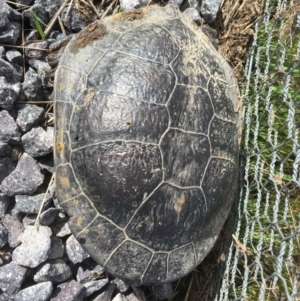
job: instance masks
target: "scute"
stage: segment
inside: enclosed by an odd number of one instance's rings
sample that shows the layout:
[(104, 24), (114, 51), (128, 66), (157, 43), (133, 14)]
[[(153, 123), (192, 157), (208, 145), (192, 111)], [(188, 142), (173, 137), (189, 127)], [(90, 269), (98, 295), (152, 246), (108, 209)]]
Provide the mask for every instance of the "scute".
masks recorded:
[(235, 197), (237, 182), (241, 116), (238, 90), (232, 70), (198, 27), (176, 8), (170, 5), (164, 8), (152, 6), (129, 13), (119, 14), (97, 21), (92, 27), (101, 29), (97, 39), (89, 36), (89, 29), (84, 30), (67, 45), (56, 74), (54, 95), (55, 101), (55, 157), (57, 198), (70, 218), (70, 228), (85, 250), (111, 273), (135, 284), (157, 285), (175, 280), (185, 275), (204, 259), (214, 244), (228, 215)]

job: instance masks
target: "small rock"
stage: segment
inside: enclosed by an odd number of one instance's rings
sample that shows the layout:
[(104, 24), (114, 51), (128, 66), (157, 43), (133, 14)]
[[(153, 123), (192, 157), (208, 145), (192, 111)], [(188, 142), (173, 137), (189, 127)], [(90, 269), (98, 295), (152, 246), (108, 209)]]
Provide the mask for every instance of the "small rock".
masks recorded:
[(200, 11), (202, 16), (205, 20), (207, 23), (211, 23), (215, 21), (216, 17), (220, 7), (222, 0), (217, 0), (213, 1), (209, 0), (202, 0)]
[(74, 280), (58, 285), (57, 287), (54, 291), (51, 297), (50, 301), (66, 301), (70, 300), (75, 301), (82, 301), (83, 299), (83, 293), (85, 289), (84, 286), (83, 286)]
[(194, 8), (191, 7), (186, 9), (182, 12), (187, 15), (188, 15), (190, 19), (194, 21), (196, 24), (201, 25), (202, 21), (202, 17), (201, 19), (199, 12)]
[(158, 300), (163, 300), (167, 299), (167, 300), (171, 299), (171, 298), (173, 294), (173, 289), (172, 284), (168, 283), (167, 284), (163, 284), (159, 286), (154, 286), (153, 289), (153, 293), (157, 301)]
[(72, 276), (72, 272), (70, 268), (63, 260), (59, 259), (54, 259), (56, 260), (49, 260), (44, 263), (38, 268), (37, 272), (34, 276), (34, 281), (38, 282), (50, 281), (53, 283), (60, 283), (65, 281), (71, 278)]
[(112, 301), (128, 301), (128, 300), (125, 296), (120, 293), (118, 293), (113, 299)]
[(15, 169), (9, 176), (5, 178), (0, 186), (0, 190), (5, 194), (9, 196), (13, 196), (23, 194), (31, 194), (35, 192), (38, 187), (42, 184), (44, 179), (44, 175), (40, 173), (40, 168), (35, 160), (27, 154), (23, 153)]
[(13, 262), (11, 262), (1, 267), (0, 268), (0, 287), (2, 292), (8, 294), (8, 295), (12, 295), (19, 291), (21, 287), (23, 280), (24, 280), (27, 269), (24, 267), (22, 267), (17, 264)]
[(109, 285), (105, 290), (104, 292), (99, 295), (94, 299), (92, 300), (95, 301), (110, 301), (112, 299), (112, 295), (113, 295), (115, 289), (115, 285), (113, 284), (109, 284)]
[(7, 83), (6, 78), (3, 76), (1, 76), (0, 79), (0, 107), (6, 110), (11, 110), (14, 104), (17, 99), (20, 92), (20, 87), (21, 87), (20, 83), (11, 84)]
[(23, 105), (19, 105), (18, 108), (18, 115), (16, 121), (17, 125), (18, 125), (21, 132), (26, 132), (32, 129), (32, 127), (36, 125), (41, 119), (44, 113), (44, 109), (41, 107), (34, 105), (25, 104)]
[(37, 214), (27, 214), (22, 220), (22, 222), (25, 228), (28, 226), (32, 226), (35, 225), (35, 221), (36, 221)]
[(58, 214), (59, 214), (60, 210), (56, 208), (50, 207), (52, 208), (49, 208), (43, 212), (41, 214), (39, 220), (40, 225), (47, 226), (51, 225), (52, 223), (55, 219)]
[(0, 157), (0, 185), (4, 179), (5, 178), (15, 169), (15, 166), (12, 160), (8, 157)]
[(169, 0), (169, 2), (168, 3), (178, 7), (180, 7), (183, 2), (183, 0)]
[(53, 174), (55, 172), (53, 156), (52, 155), (49, 159), (48, 155), (47, 157), (40, 157), (39, 159), (39, 163), (42, 169), (46, 170), (51, 173)]
[(23, 231), (24, 228), (22, 224), (18, 219), (16, 216), (13, 216), (8, 214), (3, 217), (2, 222), (5, 227), (8, 231), (8, 243), (11, 248), (14, 248), (21, 244), (21, 235)]
[(83, 284), (83, 285), (86, 289), (84, 293), (84, 296), (87, 297), (94, 293), (94, 292), (98, 291), (104, 287), (108, 282), (108, 278), (104, 279), (93, 281), (88, 282)]
[(118, 289), (121, 293), (125, 293), (129, 288), (130, 286), (130, 284), (123, 281), (122, 279), (117, 278), (113, 280), (113, 281), (116, 285)]
[(6, 51), (5, 53), (5, 48), (2, 46), (0, 46), (0, 58), (3, 59), (6, 57), (5, 55)]
[(47, 127), (45, 132), (44, 128), (39, 127), (35, 127), (31, 131), (27, 133), (22, 136), (22, 141), (24, 150), (31, 156), (34, 157), (38, 157), (46, 155), (52, 152), (53, 148), (54, 131), (54, 127)]
[(77, 263), (81, 263), (82, 261), (90, 256), (82, 247), (76, 239), (74, 235), (72, 235), (67, 239), (66, 244), (66, 250), (69, 260), (75, 264)]
[[(48, 52), (47, 51), (39, 50), (37, 49), (48, 49), (51, 42), (47, 40), (40, 42), (32, 43), (28, 45), (28, 49), (25, 49), (25, 55), (28, 60), (45, 60), (45, 59), (48, 54)], [(31, 48), (33, 49), (30, 49)]]
[(8, 232), (6, 228), (0, 223), (0, 248), (1, 248), (7, 243), (8, 237)]
[(49, 300), (53, 290), (53, 285), (50, 281), (46, 281), (48, 282), (41, 283), (34, 285), (33, 285), (22, 290), (17, 293), (14, 298), (14, 301), (45, 301)]
[(2, 193), (0, 193), (0, 218), (3, 218), (5, 215), (8, 207), (11, 200), (10, 198)]
[(62, 11), (61, 17), (66, 28), (67, 28), (72, 32), (78, 32), (87, 26), (83, 16), (81, 15), (75, 6), (76, 5), (72, 5), (71, 8), (67, 7)]
[(49, 261), (51, 259), (55, 259), (63, 257), (64, 253), (64, 245), (61, 239), (58, 238), (54, 236), (52, 236), (51, 239), (51, 243), (50, 252), (48, 257)]
[(21, 135), (19, 131), (16, 123), (13, 118), (6, 110), (2, 110), (1, 112), (0, 110), (0, 141), (11, 144), (19, 144)]
[(39, 78), (37, 73), (33, 68), (29, 67), (28, 71), (26, 72), (25, 77), (23, 84), (23, 90), (28, 100), (32, 101), (37, 100), (41, 100), (43, 99), (43, 95), (42, 84), (41, 79)]
[(16, 212), (18, 212), (30, 214), (36, 214), (38, 213), (45, 197), (45, 200), (43, 207), (44, 208), (50, 207), (49, 206), (52, 199), (50, 194), (48, 194), (46, 198), (44, 193), (32, 196), (24, 195), (18, 195), (15, 197), (16, 203), (15, 208)]
[(7, 143), (0, 141), (0, 157), (9, 156), (11, 151), (11, 147)]
[(6, 57), (9, 62), (15, 64), (21, 65), (23, 62), (22, 54), (18, 51), (14, 49), (13, 49), (6, 51)]
[(61, 217), (61, 212), (59, 215), (54, 221), (51, 226), (53, 233), (58, 237), (64, 237), (72, 233), (69, 227), (67, 218), (65, 217)]
[(85, 283), (91, 281), (99, 279), (102, 275), (103, 277), (104, 269), (100, 265), (90, 258), (87, 259), (83, 261), (83, 262), (78, 269), (76, 277), (77, 281), (81, 283)]
[(48, 74), (51, 70), (51, 69), (50, 65), (46, 62), (38, 60), (33, 60), (32, 63), (32, 67), (34, 67), (37, 71), (38, 77), (40, 78), (42, 85), (43, 89), (47, 89), (52, 87), (52, 83), (51, 85), (50, 80)]
[(146, 301), (146, 299), (145, 294), (143, 290), (137, 287), (136, 286), (136, 291), (139, 297), (138, 299), (135, 293), (132, 293), (126, 296), (128, 300), (129, 301)]
[(36, 227), (32, 226), (28, 226), (25, 230), (21, 237), (22, 244), (13, 251), (12, 258), (13, 261), (23, 266), (34, 268), (41, 264), (43, 262), (47, 260), (50, 251), (51, 239), (52, 232), (50, 228), (46, 226), (40, 226)]
[(20, 74), (19, 70), (16, 70), (13, 65), (6, 61), (2, 59), (0, 59), (0, 77), (3, 76), (9, 84), (15, 84), (20, 82), (21, 80), (22, 74)]
[(15, 10), (4, 1), (2, 0), (0, 2), (0, 43), (3, 44), (10, 44), (15, 45), (17, 41), (20, 36), (21, 30), (21, 14)]
[(148, 4), (148, 0), (120, 0), (120, 6), (124, 11), (128, 11), (143, 7), (147, 5)]

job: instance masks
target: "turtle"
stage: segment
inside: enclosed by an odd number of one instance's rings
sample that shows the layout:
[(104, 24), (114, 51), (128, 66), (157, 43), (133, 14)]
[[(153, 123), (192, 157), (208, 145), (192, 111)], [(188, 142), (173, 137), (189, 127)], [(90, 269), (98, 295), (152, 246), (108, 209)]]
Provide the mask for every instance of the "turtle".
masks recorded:
[(158, 285), (179, 279), (194, 269), (206, 256), (214, 245), (233, 204), (237, 192), (241, 119), (239, 91), (234, 73), (225, 59), (215, 48), (209, 39), (196, 24), (172, 5), (164, 7), (152, 5), (130, 12), (123, 12), (94, 22), (72, 38), (65, 49), (55, 74), (54, 91), (55, 141), (54, 154), (56, 170), (56, 192), (59, 203), (70, 217), (69, 226), (77, 240), (93, 259), (104, 267), (110, 274), (136, 285)]

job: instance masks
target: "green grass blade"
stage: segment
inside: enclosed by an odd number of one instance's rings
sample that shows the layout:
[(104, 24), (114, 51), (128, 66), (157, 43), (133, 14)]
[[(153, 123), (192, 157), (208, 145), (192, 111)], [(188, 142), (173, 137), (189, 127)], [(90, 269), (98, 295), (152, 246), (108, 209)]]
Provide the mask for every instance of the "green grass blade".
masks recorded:
[(45, 41), (45, 35), (42, 28), (37, 16), (36, 15), (34, 12), (30, 12), (31, 16), (36, 28), (38, 31), (43, 41), (44, 39)]

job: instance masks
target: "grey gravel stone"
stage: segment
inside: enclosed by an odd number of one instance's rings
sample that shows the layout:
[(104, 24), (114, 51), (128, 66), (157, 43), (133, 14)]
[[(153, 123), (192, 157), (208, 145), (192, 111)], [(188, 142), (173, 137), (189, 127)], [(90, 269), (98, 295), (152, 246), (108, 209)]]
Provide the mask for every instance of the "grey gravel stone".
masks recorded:
[(45, 110), (41, 107), (35, 105), (23, 104), (22, 105), (18, 105), (17, 111), (18, 111), (16, 122), (21, 132), (26, 132), (32, 129), (32, 127), (36, 125), (41, 119), (43, 115), (44, 111)]
[(189, 18), (199, 25), (201, 25), (202, 21), (202, 19), (198, 11), (194, 8), (191, 7), (186, 9), (182, 12), (185, 14), (189, 16)]
[(102, 275), (103, 277), (104, 269), (100, 265), (90, 258), (89, 258), (84, 261), (83, 262), (78, 269), (76, 277), (77, 281), (81, 283), (85, 283), (91, 281), (99, 279)]
[(83, 286), (74, 280), (58, 285), (57, 287), (54, 291), (51, 297), (50, 301), (82, 301), (83, 299), (83, 293), (85, 289)]
[(17, 264), (13, 262), (11, 262), (1, 267), (0, 268), (0, 287), (3, 293), (5, 293), (9, 295), (12, 295), (19, 291), (21, 287), (23, 280), (24, 280), (27, 269), (24, 267), (22, 267)]
[(49, 300), (53, 290), (53, 284), (49, 281), (46, 282), (37, 284), (24, 289), (19, 291), (14, 297), (14, 301), (45, 301)]
[(0, 113), (0, 141), (11, 144), (17, 144), (21, 141), (20, 140), (21, 135), (19, 131), (16, 123), (13, 118), (6, 110), (2, 110)]
[(169, 2), (168, 3), (173, 5), (176, 6), (180, 7), (183, 2), (183, 0), (169, 0)]
[(189, 1), (184, 1), (181, 6), (180, 9), (182, 11), (183, 11), (188, 8), (191, 7), (195, 8), (199, 13), (200, 11), (200, 1), (198, 0), (187, 0)]
[(28, 71), (26, 72), (25, 77), (23, 84), (23, 90), (28, 100), (32, 101), (37, 100), (41, 100), (43, 99), (43, 95), (42, 84), (41, 79), (39, 78), (37, 73), (33, 68), (29, 67)]
[(1, 76), (5, 77), (6, 81), (11, 84), (15, 84), (20, 82), (21, 81), (22, 73), (20, 75), (20, 70), (16, 70), (13, 65), (3, 59), (0, 59), (0, 76)]
[(31, 226), (33, 226), (34, 225), (36, 220), (37, 214), (26, 214), (26, 215), (22, 220), (22, 224), (23, 222), (24, 227)]
[(127, 11), (143, 7), (147, 5), (148, 1), (149, 0), (120, 0), (120, 7), (125, 11)]
[(23, 62), (22, 54), (17, 50), (15, 49), (11, 49), (6, 52), (6, 57), (9, 62), (15, 64), (21, 65)]
[(0, 107), (6, 110), (10, 110), (13, 106), (19, 95), (20, 91), (20, 87), (21, 87), (20, 83), (10, 84), (7, 82), (5, 77), (4, 76), (0, 76)]
[(24, 150), (31, 156), (34, 157), (38, 157), (46, 155), (52, 152), (53, 148), (54, 131), (54, 127), (47, 127), (45, 132), (44, 128), (38, 127), (34, 127), (36, 128), (33, 128), (27, 133), (22, 136), (22, 141)]
[(0, 157), (9, 156), (11, 151), (11, 149), (10, 145), (4, 142), (0, 141)]
[[(50, 44), (51, 44), (51, 41), (47, 40), (45, 40), (45, 41), (33, 43), (31, 43), (28, 45), (28, 49), (25, 50), (25, 55), (28, 60), (44, 60), (48, 54), (47, 52), (42, 50), (37, 50), (40, 49), (48, 49)], [(34, 48), (35, 49), (30, 49), (30, 48)]]
[(91, 256), (82, 248), (82, 247), (73, 235), (72, 235), (67, 239), (66, 244), (66, 250), (69, 260), (75, 264), (78, 263), (80, 263), (87, 258)]
[(64, 253), (64, 245), (61, 239), (58, 238), (54, 236), (52, 236), (51, 239), (51, 243), (50, 252), (48, 257), (49, 261), (51, 259), (57, 259), (63, 257)]
[(43, 262), (47, 260), (50, 250), (51, 242), (51, 238), (52, 232), (50, 228), (46, 226), (40, 226), (36, 227), (32, 226), (28, 226), (24, 232), (21, 236), (21, 240), (22, 244), (13, 251), (12, 258), (13, 261), (23, 266), (34, 268), (41, 264)]
[(112, 281), (116, 284), (116, 285), (118, 289), (121, 293), (124, 293), (129, 289), (130, 285), (131, 284), (127, 283), (121, 279), (117, 278)]
[(10, 44), (15, 45), (17, 41), (20, 36), (21, 30), (21, 14), (8, 5), (5, 1), (1, 0), (0, 1), (0, 43), (3, 44)]
[(6, 178), (15, 168), (15, 166), (12, 160), (8, 157), (0, 157), (0, 185), (4, 178)]
[(59, 214), (60, 210), (58, 208), (54, 208), (52, 207), (45, 210), (45, 211), (41, 213), (39, 220), (40, 225), (48, 226), (52, 224), (58, 214)]
[(42, 184), (44, 179), (44, 175), (40, 173), (40, 168), (35, 160), (27, 154), (23, 153), (15, 169), (9, 176), (5, 178), (0, 186), (0, 190), (5, 194), (9, 196), (12, 196), (24, 194), (31, 194), (35, 192), (38, 187)]
[(2, 46), (0, 46), (0, 58), (3, 59), (5, 58), (5, 52), (6, 54), (5, 49), (3, 46)]
[(159, 286), (154, 286), (153, 289), (153, 293), (156, 299), (159, 300), (163, 300), (167, 299), (167, 300), (171, 299), (171, 298), (173, 294), (173, 288), (171, 283), (166, 283), (168, 284), (163, 284)]
[(6, 214), (2, 220), (2, 222), (5, 227), (8, 231), (8, 243), (11, 248), (14, 248), (21, 244), (21, 236), (24, 228), (22, 224), (18, 219), (17, 217), (12, 215)]
[(70, 7), (66, 7), (62, 12), (61, 17), (66, 28), (67, 28), (72, 32), (78, 32), (87, 26), (83, 16), (81, 15), (75, 6), (76, 5), (72, 5), (71, 9), (68, 8)]
[(114, 297), (112, 301), (128, 301), (128, 300), (125, 296), (120, 293), (118, 294)]
[(68, 224), (68, 219), (64, 216), (65, 217), (60, 216), (63, 215), (60, 213), (59, 215), (54, 221), (51, 226), (53, 233), (58, 237), (64, 237), (72, 233), (71, 232), (71, 231)]
[(34, 60), (31, 62), (32, 68), (33, 66), (35, 70), (37, 70), (38, 77), (40, 78), (42, 85), (42, 87), (46, 89), (52, 87), (52, 85), (50, 82), (50, 80), (48, 74), (51, 70), (51, 69), (50, 65), (46, 62), (38, 60)]
[(208, 24), (209, 23), (214, 22), (215, 20), (221, 4), (222, 0), (217, 0), (213, 1), (209, 0), (202, 0), (201, 7), (200, 11), (202, 16)]
[(72, 276), (72, 272), (70, 268), (63, 260), (59, 259), (54, 259), (56, 260), (49, 260), (42, 264), (40, 266), (37, 271), (37, 272), (34, 276), (34, 281), (38, 282), (50, 281), (53, 283), (60, 283), (65, 281), (71, 278)]
[(1, 248), (7, 243), (8, 237), (8, 231), (0, 222), (0, 248)]
[(105, 290), (104, 292), (99, 295), (95, 298), (94, 297), (93, 301), (110, 301), (112, 299), (112, 295), (113, 295), (115, 289), (115, 285), (113, 284), (109, 284), (109, 285)]
[(135, 293), (132, 293), (126, 296), (128, 300), (129, 301), (146, 301), (146, 299), (145, 294), (143, 290), (137, 287), (136, 288), (137, 293), (139, 297), (138, 299)]
[(38, 213), (42, 203), (43, 203), (44, 198), (45, 198), (45, 202), (43, 208), (48, 208), (52, 199), (50, 194), (48, 194), (46, 198), (45, 197), (45, 193), (44, 193), (36, 195), (32, 196), (24, 195), (18, 195), (15, 197), (16, 203), (15, 208), (16, 212), (27, 213), (32, 214), (36, 214)]
[(11, 202), (11, 199), (7, 196), (2, 193), (0, 193), (0, 218), (3, 218), (5, 215), (10, 202)]
[(42, 169), (44, 169), (48, 171), (53, 174), (55, 172), (53, 156), (52, 155), (49, 159), (49, 156), (45, 157), (40, 157), (39, 159), (39, 163)]
[(104, 287), (108, 282), (108, 278), (104, 279), (98, 280), (88, 282), (83, 284), (83, 285), (86, 289), (84, 293), (84, 296), (87, 297), (94, 293), (94, 292), (98, 291)]

